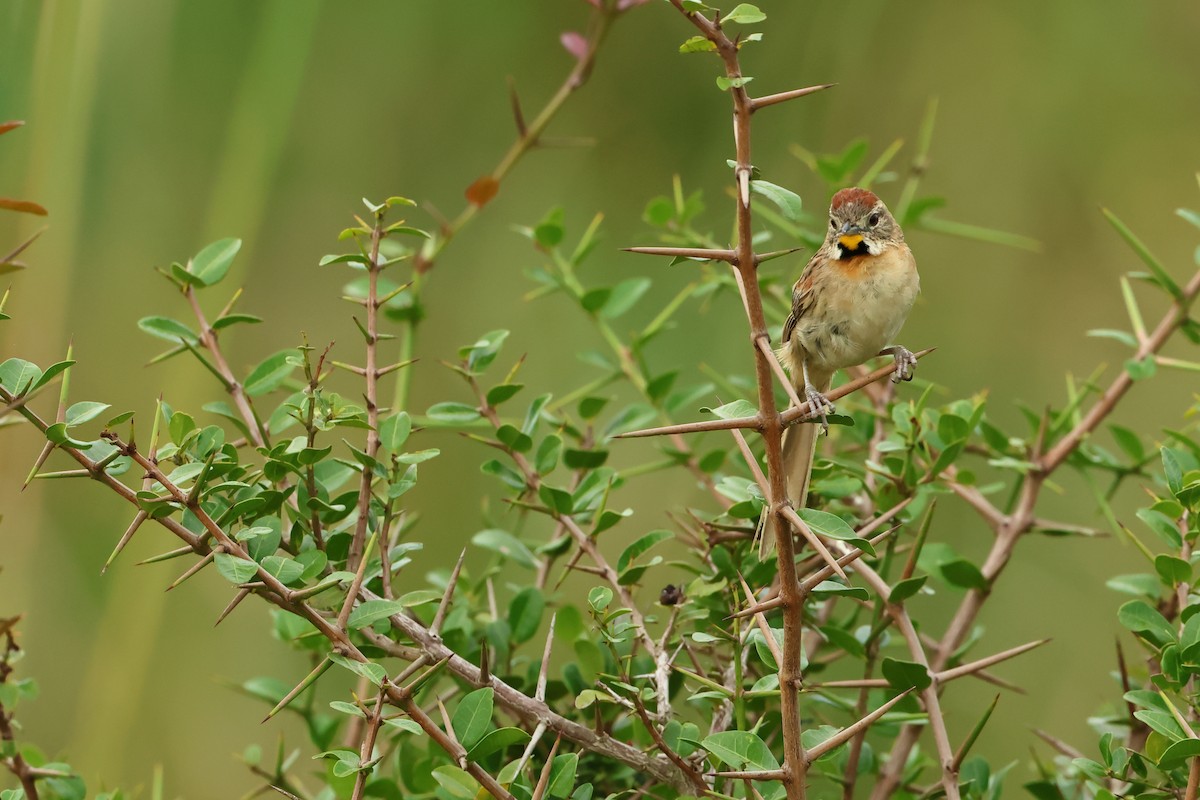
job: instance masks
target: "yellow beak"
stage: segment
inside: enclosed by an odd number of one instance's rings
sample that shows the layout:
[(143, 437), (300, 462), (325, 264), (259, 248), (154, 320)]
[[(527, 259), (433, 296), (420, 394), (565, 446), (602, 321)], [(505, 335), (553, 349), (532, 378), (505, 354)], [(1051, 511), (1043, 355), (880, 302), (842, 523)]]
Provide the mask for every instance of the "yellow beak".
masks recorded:
[(842, 247), (848, 250), (854, 250), (863, 242), (863, 236), (858, 234), (853, 234), (851, 235), (841, 235), (838, 240)]

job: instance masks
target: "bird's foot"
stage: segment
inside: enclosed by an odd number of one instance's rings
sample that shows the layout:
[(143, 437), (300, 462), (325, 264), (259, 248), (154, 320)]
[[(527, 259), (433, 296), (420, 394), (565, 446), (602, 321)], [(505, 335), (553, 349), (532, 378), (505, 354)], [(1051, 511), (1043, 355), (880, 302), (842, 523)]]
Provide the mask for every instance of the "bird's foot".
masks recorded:
[(835, 412), (834, 404), (820, 392), (808, 384), (805, 388), (805, 394), (810, 410), (809, 419), (820, 418), (822, 433), (828, 435), (828, 424), (827, 415)]
[(913, 377), (917, 363), (915, 354), (902, 346), (894, 345), (883, 349), (879, 355), (892, 355), (895, 363), (895, 371), (891, 379), (894, 384), (902, 381), (911, 381)]

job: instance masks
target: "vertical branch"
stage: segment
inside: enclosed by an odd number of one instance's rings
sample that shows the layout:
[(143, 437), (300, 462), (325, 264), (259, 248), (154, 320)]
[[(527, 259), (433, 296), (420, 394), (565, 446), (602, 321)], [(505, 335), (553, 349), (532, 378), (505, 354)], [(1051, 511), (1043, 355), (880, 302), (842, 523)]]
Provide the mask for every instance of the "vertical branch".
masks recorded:
[(789, 509), (782, 458), (782, 436), (785, 427), (775, 403), (770, 347), (760, 347), (760, 342), (770, 343), (757, 274), (757, 260), (753, 247), (751, 200), (751, 118), (755, 105), (742, 85), (737, 43), (721, 30), (720, 23), (684, 9), (681, 0), (670, 1), (714, 45), (725, 66), (726, 76), (734, 82), (730, 89), (734, 110), (736, 231), (735, 266), (750, 329), (750, 343), (755, 360), (755, 373), (761, 431), (765, 443), (769, 482), (768, 501), (776, 539), (784, 625), (783, 656), (779, 672), (781, 721), (784, 743), (784, 782), (789, 800), (803, 800), (806, 795), (807, 762), (801, 738), (801, 715), (799, 699), (804, 598), (797, 580), (792, 527), (783, 514)]
[[(366, 343), (365, 388), (368, 429), (365, 453), (372, 462), (376, 457), (379, 449), (379, 412), (377, 388), (379, 373), (377, 362), (379, 296), (378, 291), (378, 280), (382, 267), (380, 260), (380, 245), (384, 232), (383, 218), (384, 208), (375, 212), (375, 223), (372, 229), (368, 270), (368, 294), (365, 304), (366, 313), (365, 338)], [(347, 568), (356, 569), (363, 554), (373, 493), (374, 471), (370, 466), (363, 465), (357, 505), (357, 519), (347, 558)]]
[[(19, 780), (27, 800), (38, 800), (39, 795), (32, 769), (16, 747), (13, 725), (13, 714), (0, 703), (0, 752), (12, 752), (11, 756), (4, 757), (0, 762)], [(0, 685), (6, 683), (13, 669), (12, 662), (20, 653), (20, 649), (16, 644), (12, 628), (19, 618), (0, 620), (0, 625), (3, 629), (6, 642), (3, 653), (0, 657)]]
[(352, 794), (351, 800), (363, 800), (367, 780), (374, 768), (366, 766), (371, 762), (371, 757), (374, 750), (375, 741), (381, 724), (385, 698), (385, 694), (381, 691), (378, 696), (370, 718), (367, 723), (359, 755), (360, 770), (357, 774)]

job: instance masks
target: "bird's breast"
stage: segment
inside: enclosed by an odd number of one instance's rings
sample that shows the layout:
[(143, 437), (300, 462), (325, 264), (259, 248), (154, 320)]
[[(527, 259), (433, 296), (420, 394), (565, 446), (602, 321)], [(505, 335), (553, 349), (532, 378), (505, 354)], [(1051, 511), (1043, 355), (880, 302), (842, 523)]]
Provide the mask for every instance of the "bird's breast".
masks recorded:
[(899, 246), (877, 255), (832, 262), (819, 290), (820, 301), (814, 305), (813, 311), (797, 324), (798, 342), (815, 364), (831, 371), (863, 363), (893, 341), (905, 321), (919, 290), (919, 279), (913, 257), (906, 246)]

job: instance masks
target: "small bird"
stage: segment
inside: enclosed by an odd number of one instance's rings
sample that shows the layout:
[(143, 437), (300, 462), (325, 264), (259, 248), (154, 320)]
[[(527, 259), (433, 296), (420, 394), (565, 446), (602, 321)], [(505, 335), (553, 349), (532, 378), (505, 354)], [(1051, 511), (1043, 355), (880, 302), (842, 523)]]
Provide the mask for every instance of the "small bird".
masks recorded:
[[(892, 381), (911, 380), (916, 361), (912, 352), (892, 342), (905, 321), (919, 291), (919, 279), (914, 258), (895, 219), (877, 195), (863, 188), (846, 188), (832, 196), (826, 240), (810, 260), (793, 288), (792, 311), (782, 330), (781, 361), (788, 370), (798, 394), (821, 418), (821, 430), (828, 432), (826, 415), (835, 409), (825, 395), (836, 370), (858, 365), (877, 355), (893, 355), (897, 368)], [(789, 500), (798, 509), (805, 506), (818, 429), (814, 423), (789, 427), (783, 441), (783, 460)], [(774, 546), (774, 536), (763, 535), (762, 553)]]

